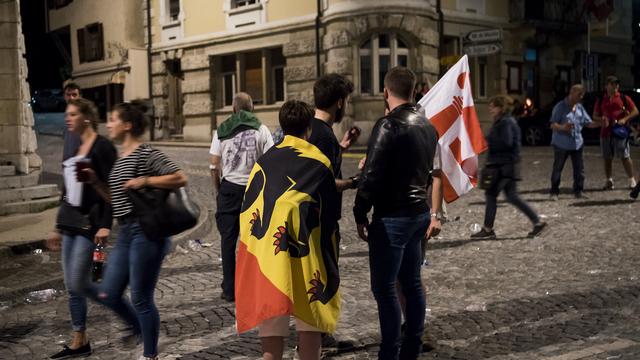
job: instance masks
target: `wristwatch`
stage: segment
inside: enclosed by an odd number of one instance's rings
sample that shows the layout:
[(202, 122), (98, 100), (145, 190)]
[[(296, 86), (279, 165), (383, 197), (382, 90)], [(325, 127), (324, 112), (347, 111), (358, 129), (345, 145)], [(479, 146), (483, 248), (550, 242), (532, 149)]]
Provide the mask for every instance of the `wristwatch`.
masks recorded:
[(439, 218), (438, 213), (430, 213), (430, 217), (433, 219), (435, 219), (440, 220), (440, 216)]
[(359, 176), (356, 175), (349, 178), (352, 182), (351, 187), (351, 189), (356, 189), (358, 187), (359, 181)]

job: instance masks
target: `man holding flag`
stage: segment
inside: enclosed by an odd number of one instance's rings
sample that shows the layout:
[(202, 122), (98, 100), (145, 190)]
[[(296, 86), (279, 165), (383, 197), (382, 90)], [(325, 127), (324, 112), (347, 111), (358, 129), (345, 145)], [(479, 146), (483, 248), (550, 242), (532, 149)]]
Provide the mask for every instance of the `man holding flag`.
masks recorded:
[[(417, 359), (421, 350), (425, 313), (425, 298), (421, 282), (420, 269), (422, 261), (421, 242), (423, 237), (439, 232), (441, 226), (437, 216), (441, 199), (436, 195), (432, 201), (431, 215), (426, 201), (437, 144), (437, 132), (412, 104), (416, 76), (408, 68), (395, 67), (386, 74), (384, 81), (384, 96), (389, 108), (389, 113), (378, 121), (374, 127), (369, 141), (366, 160), (353, 210), (359, 236), (369, 243), (370, 266), (372, 291), (377, 302), (380, 322), (382, 340), (379, 353), (379, 359)], [(400, 283), (406, 299), (406, 329), (401, 340), (401, 312), (395, 285), (397, 279)], [(367, 214), (373, 206), (374, 212), (372, 223), (368, 224)], [(439, 184), (434, 184), (434, 188), (440, 189)]]

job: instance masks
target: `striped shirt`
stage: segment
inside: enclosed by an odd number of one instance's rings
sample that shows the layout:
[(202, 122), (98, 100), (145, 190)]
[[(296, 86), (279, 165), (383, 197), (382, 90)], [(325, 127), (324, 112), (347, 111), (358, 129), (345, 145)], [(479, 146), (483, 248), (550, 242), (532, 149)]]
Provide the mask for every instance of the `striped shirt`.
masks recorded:
[(117, 160), (114, 165), (109, 177), (109, 183), (112, 205), (113, 217), (118, 218), (130, 214), (133, 210), (133, 206), (123, 185), (127, 181), (134, 178), (142, 176), (161, 176), (171, 174), (181, 170), (167, 155), (147, 144), (142, 144), (130, 154)]

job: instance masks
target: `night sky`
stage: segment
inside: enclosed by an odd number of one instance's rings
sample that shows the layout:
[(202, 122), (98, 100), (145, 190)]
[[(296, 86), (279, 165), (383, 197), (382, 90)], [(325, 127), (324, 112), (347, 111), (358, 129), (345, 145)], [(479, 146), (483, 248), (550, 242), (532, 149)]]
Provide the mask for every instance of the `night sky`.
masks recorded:
[(46, 15), (45, 0), (22, 0), (20, 4), (23, 27), (23, 31), (25, 38), (27, 63), (29, 72), (28, 77), (28, 81), (32, 92), (37, 89), (50, 88), (60, 88), (63, 80), (60, 69), (64, 67), (64, 60), (57, 49), (46, 29)]

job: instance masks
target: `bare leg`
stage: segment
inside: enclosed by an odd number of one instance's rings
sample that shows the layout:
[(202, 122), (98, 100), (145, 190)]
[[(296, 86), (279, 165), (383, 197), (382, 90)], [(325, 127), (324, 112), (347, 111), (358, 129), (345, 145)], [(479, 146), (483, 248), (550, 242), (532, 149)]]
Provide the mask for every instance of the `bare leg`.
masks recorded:
[(70, 345), (69, 348), (74, 350), (79, 348), (86, 344), (87, 342), (86, 332), (83, 330), (81, 331), (74, 331), (72, 336), (72, 340)]
[(301, 360), (319, 360), (321, 353), (321, 333), (317, 332), (301, 331), (298, 334), (298, 344), (299, 346), (298, 353)]
[(622, 159), (622, 163), (628, 178), (632, 178), (634, 176), (633, 169), (633, 164), (631, 158), (625, 158), (627, 159)]
[(612, 169), (613, 159), (604, 159), (604, 168), (606, 180), (612, 178)]
[(261, 337), (261, 341), (263, 354), (263, 360), (281, 360), (283, 356), (284, 338), (277, 336), (271, 337)]

